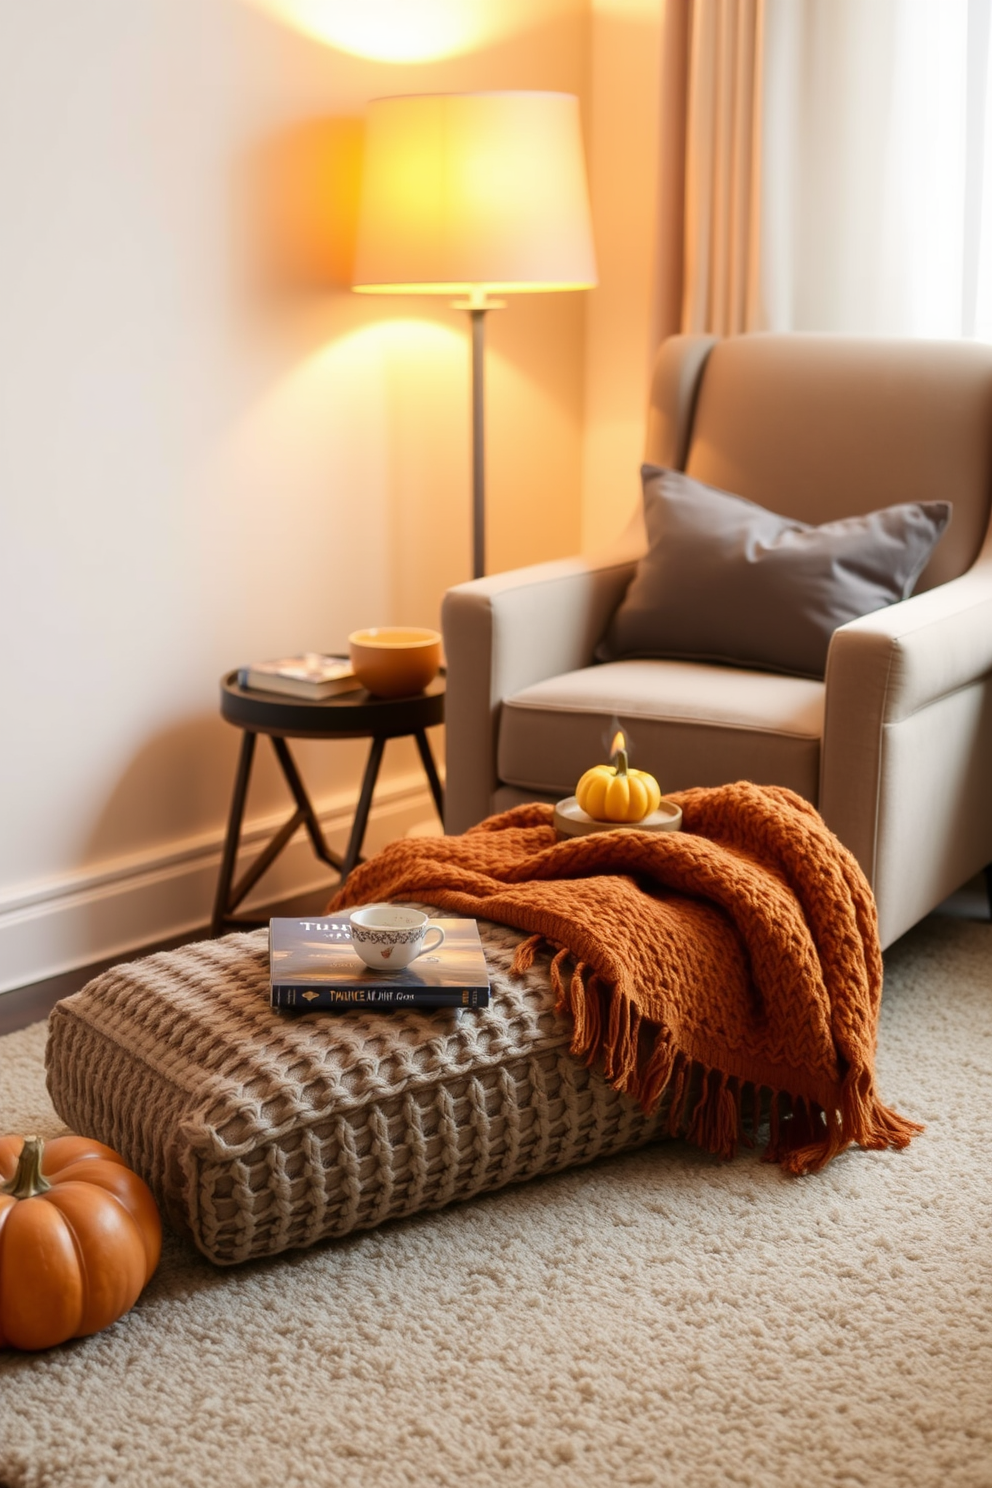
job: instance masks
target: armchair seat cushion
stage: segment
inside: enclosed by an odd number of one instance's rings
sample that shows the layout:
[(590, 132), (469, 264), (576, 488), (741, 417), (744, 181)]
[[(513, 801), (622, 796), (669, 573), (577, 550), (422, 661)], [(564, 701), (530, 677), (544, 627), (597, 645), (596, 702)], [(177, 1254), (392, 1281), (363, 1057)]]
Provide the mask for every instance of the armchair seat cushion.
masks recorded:
[(562, 797), (571, 794), (580, 775), (592, 764), (605, 759), (618, 722), (632, 738), (633, 763), (656, 774), (664, 791), (745, 778), (760, 784), (784, 784), (817, 805), (821, 738), (823, 729), (824, 683), (813, 680), (708, 664), (659, 660), (625, 660), (569, 672), (526, 687), (503, 701), (499, 728), (498, 767), (500, 781), (525, 792)]

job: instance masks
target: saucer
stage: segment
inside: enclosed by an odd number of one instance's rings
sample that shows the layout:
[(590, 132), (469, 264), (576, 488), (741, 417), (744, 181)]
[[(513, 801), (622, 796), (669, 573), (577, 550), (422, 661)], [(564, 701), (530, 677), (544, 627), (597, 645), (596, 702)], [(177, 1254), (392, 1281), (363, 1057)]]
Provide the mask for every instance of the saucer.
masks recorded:
[(683, 811), (674, 803), (663, 797), (658, 808), (640, 821), (633, 823), (599, 821), (591, 817), (579, 807), (576, 798), (572, 796), (557, 803), (554, 813), (554, 825), (559, 836), (572, 837), (607, 831), (636, 831), (659, 832), (680, 830)]

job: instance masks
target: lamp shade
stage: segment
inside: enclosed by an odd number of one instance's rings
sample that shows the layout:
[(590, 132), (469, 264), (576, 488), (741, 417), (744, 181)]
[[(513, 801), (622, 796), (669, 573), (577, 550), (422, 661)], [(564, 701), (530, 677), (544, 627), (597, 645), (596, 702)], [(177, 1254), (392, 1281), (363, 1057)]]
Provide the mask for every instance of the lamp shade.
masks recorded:
[(468, 294), (481, 289), (498, 293), (585, 289), (597, 283), (577, 98), (562, 93), (509, 91), (468, 94), (406, 96), (376, 100), (369, 107), (353, 288), (362, 292)]

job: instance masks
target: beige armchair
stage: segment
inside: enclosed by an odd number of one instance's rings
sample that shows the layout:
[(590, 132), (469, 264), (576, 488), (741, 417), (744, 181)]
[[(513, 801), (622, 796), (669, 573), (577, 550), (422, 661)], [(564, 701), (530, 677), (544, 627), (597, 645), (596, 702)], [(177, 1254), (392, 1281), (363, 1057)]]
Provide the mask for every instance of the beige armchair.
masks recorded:
[(453, 833), (522, 800), (554, 800), (571, 793), (581, 770), (604, 757), (614, 717), (633, 735), (636, 764), (658, 775), (663, 791), (747, 779), (789, 786), (817, 805), (829, 825), (856, 855), (877, 894), (883, 946), (890, 943), (992, 859), (992, 348), (969, 343), (887, 341), (792, 335), (747, 335), (724, 340), (676, 336), (662, 344), (654, 371), (645, 457), (778, 511), (816, 524), (904, 501), (948, 499), (954, 516), (910, 599), (839, 627), (831, 642), (824, 681), (684, 661), (630, 660), (595, 665), (593, 654), (634, 570), (633, 557), (573, 558), (463, 584), (448, 592), (442, 609), (447, 662), (447, 829)]

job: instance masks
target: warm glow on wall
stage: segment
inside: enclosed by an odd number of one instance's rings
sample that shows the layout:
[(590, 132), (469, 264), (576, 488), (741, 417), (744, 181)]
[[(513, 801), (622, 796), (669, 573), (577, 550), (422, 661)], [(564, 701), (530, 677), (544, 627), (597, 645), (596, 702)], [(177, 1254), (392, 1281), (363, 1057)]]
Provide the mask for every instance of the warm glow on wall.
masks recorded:
[(250, 216), (245, 237), (255, 250), (264, 283), (275, 288), (347, 286), (351, 284), (359, 197), (363, 127), (360, 119), (332, 118), (304, 120), (263, 141), (246, 161), (246, 202)]
[[(295, 575), (282, 605), (290, 616), (307, 612), (303, 592), (314, 586), (323, 599), (311, 618), (317, 629), (305, 632), (301, 620), (298, 645), (337, 649), (354, 627), (378, 624), (435, 625), (440, 596), (463, 578), (469, 519), (464, 500), (464, 471), (469, 432), (449, 411), (464, 391), (464, 337), (456, 326), (408, 316), (361, 325), (337, 335), (288, 368), (227, 426), (202, 474), (201, 520), (213, 525), (213, 551), (231, 553), (244, 593), (271, 587), (273, 573)], [(225, 507), (216, 500), (219, 491), (234, 493)]]
[[(576, 0), (245, 0), (283, 24), (342, 52), (382, 63), (425, 63), (481, 50), (502, 40), (527, 36), (535, 27), (575, 13)], [(656, 7), (659, 0), (609, 0), (613, 3)]]
[(382, 0), (252, 0), (259, 7), (294, 28), (340, 50), (369, 59), (395, 63), (429, 61), (470, 51), (488, 38), (490, 13), (498, 7), (471, 0)]
[[(251, 449), (250, 460), (264, 458), (249, 442), (258, 439), (275, 453), (274, 460), (290, 468), (312, 459), (314, 449), (345, 448), (348, 435), (362, 454), (351, 479), (359, 483), (371, 471), (387, 471), (393, 464), (390, 452), (396, 439), (409, 436), (409, 428), (401, 429), (404, 407), (426, 396), (435, 380), (444, 388), (460, 389), (464, 375), (464, 342), (455, 327), (410, 315), (357, 326), (334, 337), (298, 362), (245, 409), (228, 434), (240, 449)], [(355, 502), (360, 529), (362, 502)]]

